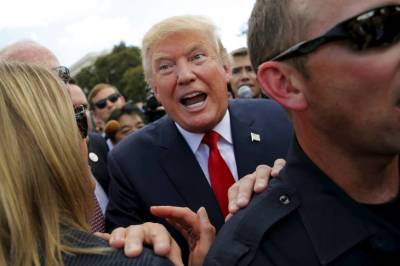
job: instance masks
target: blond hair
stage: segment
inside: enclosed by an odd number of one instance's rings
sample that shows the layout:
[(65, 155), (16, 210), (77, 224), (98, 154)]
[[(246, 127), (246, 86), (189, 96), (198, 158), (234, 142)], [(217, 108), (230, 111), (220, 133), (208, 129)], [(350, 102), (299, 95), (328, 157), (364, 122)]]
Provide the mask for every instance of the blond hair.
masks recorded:
[(59, 80), (49, 71), (41, 67), (12, 62), (0, 62), (0, 185), (0, 265), (63, 265), (62, 256), (63, 252), (83, 252), (82, 249), (75, 248), (66, 241), (67, 233), (66, 228), (88, 229), (87, 221), (90, 214), (85, 210), (92, 209), (89, 173), (85, 159), (80, 147), (82, 141), (77, 128), (71, 101), (65, 88)]
[(151, 49), (156, 43), (164, 39), (173, 33), (189, 31), (201, 32), (206, 34), (208, 36), (210, 43), (214, 48), (222, 63), (229, 68), (229, 57), (218, 35), (217, 28), (208, 18), (201, 16), (185, 15), (183, 16), (176, 16), (168, 18), (152, 26), (148, 32), (145, 35), (142, 41), (142, 63), (146, 82), (151, 85), (152, 70), (151, 59)]

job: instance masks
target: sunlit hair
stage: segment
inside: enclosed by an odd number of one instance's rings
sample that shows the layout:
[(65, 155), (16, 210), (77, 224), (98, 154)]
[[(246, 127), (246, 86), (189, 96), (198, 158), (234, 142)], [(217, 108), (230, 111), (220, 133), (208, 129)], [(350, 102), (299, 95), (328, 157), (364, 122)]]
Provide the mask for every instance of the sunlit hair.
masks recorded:
[(49, 265), (62, 265), (62, 252), (84, 252), (84, 250), (72, 247), (66, 240), (68, 232), (65, 228), (88, 229), (87, 221), (90, 214), (87, 210), (92, 210), (92, 195), (87, 164), (80, 148), (83, 144), (76, 125), (72, 104), (67, 92), (61, 81), (50, 72), (38, 66), (32, 66), (20, 63), (0, 62), (0, 200), (0, 265)]
[(40, 65), (49, 69), (54, 68), (60, 66), (59, 62), (55, 55), (49, 49), (38, 43), (30, 40), (21, 40), (4, 47), (0, 52), (0, 60), (12, 61), (23, 62), (38, 65)]
[[(249, 21), (248, 32), (248, 46), (250, 54), (250, 58), (254, 69), (257, 70), (259, 65), (275, 55), (285, 50), (291, 46), (305, 38), (309, 23), (307, 13), (304, 6), (295, 6), (296, 1), (288, 0), (257, 0), (254, 7)], [(294, 66), (304, 74), (306, 74), (305, 61), (304, 57), (291, 59), (286, 61)]]
[(221, 61), (226, 67), (230, 67), (229, 61), (229, 57), (218, 35), (217, 28), (208, 18), (201, 16), (186, 15), (184, 16), (176, 16), (168, 18), (152, 26), (148, 32), (145, 35), (142, 42), (142, 61), (146, 82), (151, 86), (152, 70), (151, 59), (152, 55), (151, 50), (154, 45), (165, 38), (174, 33), (190, 31), (205, 33), (208, 36), (210, 43), (215, 50)]

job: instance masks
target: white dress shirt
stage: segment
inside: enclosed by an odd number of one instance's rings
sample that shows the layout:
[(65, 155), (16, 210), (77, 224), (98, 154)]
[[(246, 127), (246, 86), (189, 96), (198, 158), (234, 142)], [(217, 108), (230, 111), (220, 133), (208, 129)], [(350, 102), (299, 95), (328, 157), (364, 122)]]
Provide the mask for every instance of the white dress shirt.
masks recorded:
[[(227, 164), (236, 182), (238, 180), (238, 176), (236, 162), (234, 154), (233, 144), (231, 130), (230, 121), (229, 110), (227, 110), (222, 120), (214, 127), (213, 131), (217, 132), (221, 136), (218, 142), (218, 147), (221, 155)], [(203, 172), (206, 177), (209, 184), (211, 184), (208, 170), (208, 166), (209, 148), (206, 144), (202, 143), (203, 136), (206, 134), (202, 133), (193, 133), (186, 130), (181, 127), (176, 123), (175, 124), (182, 135), (190, 147), (196, 158)]]

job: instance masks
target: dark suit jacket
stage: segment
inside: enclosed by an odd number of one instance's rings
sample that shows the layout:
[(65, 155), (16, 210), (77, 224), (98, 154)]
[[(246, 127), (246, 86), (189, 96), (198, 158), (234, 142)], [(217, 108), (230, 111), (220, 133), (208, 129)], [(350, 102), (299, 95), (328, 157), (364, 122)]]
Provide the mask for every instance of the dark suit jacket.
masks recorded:
[[(152, 251), (145, 247), (142, 253), (139, 257), (129, 259), (123, 254), (123, 250), (110, 249), (102, 254), (63, 254), (63, 258), (65, 266), (87, 266), (91, 265), (102, 266), (126, 266), (130, 265), (143, 266), (151, 266), (155, 265), (162, 266), (172, 266), (173, 264), (165, 258), (156, 256)], [(107, 242), (95, 236), (85, 232), (74, 230), (69, 230), (68, 243), (76, 247), (108, 247)]]
[[(106, 227), (108, 231), (118, 226), (126, 226), (147, 221), (161, 222), (166, 225), (174, 237), (182, 247), (185, 242), (177, 232), (167, 225), (165, 221), (153, 217), (149, 212), (150, 205), (163, 205), (184, 206), (196, 211), (202, 206), (206, 208), (212, 224), (218, 229), (223, 225), (224, 219), (211, 188), (190, 148), (170, 118), (164, 117), (127, 137), (117, 146), (110, 153), (108, 164), (112, 179), (110, 183), (109, 198), (109, 203), (106, 215)], [(276, 158), (285, 158), (292, 133), (291, 125), (284, 110), (276, 103), (270, 100), (234, 100), (229, 103), (229, 108), (233, 143), (239, 178), (254, 171), (257, 165), (262, 164), (272, 165)], [(250, 132), (260, 134), (261, 142), (251, 142)]]
[[(103, 136), (99, 134), (95, 133), (89, 133), (88, 149), (89, 159), (89, 164), (93, 175), (102, 187), (104, 191), (108, 194), (109, 180), (110, 180), (108, 172), (107, 164), (108, 148), (107, 144)], [(98, 161), (91, 160), (91, 152), (97, 155)]]
[(328, 177), (307, 157), (295, 140), (293, 145), (289, 152), (285, 168), (279, 173), (279, 177), (272, 179), (266, 191), (254, 196), (248, 207), (240, 211), (225, 224), (220, 231), (210, 250), (204, 263), (205, 266), (245, 265), (262, 266), (291, 266), (295, 265), (318, 266), (322, 265), (331, 266), (391, 266), (400, 265), (400, 236), (399, 219), (395, 215), (400, 201), (390, 203), (391, 207), (385, 206), (386, 211), (391, 209), (392, 219), (397, 221), (397, 227), (385, 220), (383, 215), (378, 215), (365, 206), (354, 201)]

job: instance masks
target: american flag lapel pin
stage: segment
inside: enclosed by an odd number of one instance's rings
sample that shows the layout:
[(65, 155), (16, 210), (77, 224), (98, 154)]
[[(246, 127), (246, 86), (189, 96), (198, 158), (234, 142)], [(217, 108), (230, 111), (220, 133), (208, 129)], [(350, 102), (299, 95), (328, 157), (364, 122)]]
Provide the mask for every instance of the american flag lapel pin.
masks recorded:
[(251, 132), (250, 136), (251, 134), (251, 141), (254, 142), (260, 142), (261, 140), (260, 135), (256, 133)]

